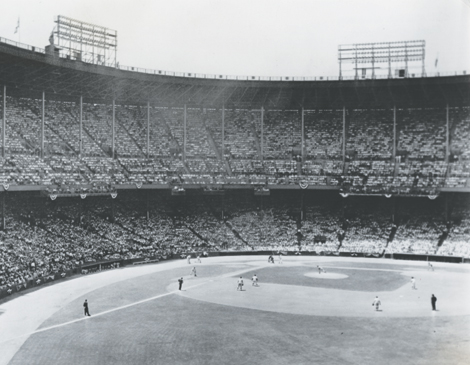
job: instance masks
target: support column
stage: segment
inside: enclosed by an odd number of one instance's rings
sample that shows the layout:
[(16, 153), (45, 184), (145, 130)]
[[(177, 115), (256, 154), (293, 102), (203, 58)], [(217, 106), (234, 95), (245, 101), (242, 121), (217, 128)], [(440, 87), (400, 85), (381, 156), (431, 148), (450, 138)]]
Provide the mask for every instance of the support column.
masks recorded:
[(186, 160), (186, 154), (187, 128), (187, 106), (185, 103), (184, 108), (184, 124), (183, 129), (184, 127), (183, 140), (183, 162), (187, 161)]
[(111, 223), (114, 223), (115, 221), (115, 207), (114, 200), (116, 199), (112, 199), (111, 197)]
[(3, 90), (3, 109), (2, 128), (2, 157), (5, 157), (6, 153), (6, 85), (4, 85)]
[(82, 225), (83, 207), (83, 199), (80, 199), (80, 201), (78, 205), (78, 217), (77, 226), (81, 227)]
[(425, 77), (426, 76), (425, 65), (425, 49), (423, 46), (423, 50), (422, 65), (422, 73), (421, 77)]
[(112, 157), (114, 160), (115, 156), (115, 99), (113, 99), (112, 102)]
[(150, 104), (151, 103), (147, 102), (147, 159), (149, 159), (150, 139)]
[(149, 211), (149, 190), (146, 190), (146, 204), (147, 202), (146, 211), (147, 221), (149, 221), (149, 216), (150, 218)]
[(358, 78), (358, 60), (357, 49), (357, 45), (354, 47), (356, 48), (355, 51), (354, 62), (355, 60), (355, 80), (359, 79)]
[(225, 160), (225, 108), (223, 104), (222, 109), (222, 144), (221, 142), (222, 150), (222, 159)]
[(392, 78), (391, 61), (391, 50), (390, 45), (389, 43), (388, 50), (388, 78)]
[(343, 130), (342, 134), (343, 142), (342, 150), (343, 160), (343, 164), (346, 160), (346, 109), (347, 108), (343, 107)]
[(41, 130), (41, 158), (44, 158), (44, 137), (45, 129), (44, 131), (45, 123), (45, 93), (43, 90), (42, 95), (42, 111)]
[(301, 152), (302, 162), (304, 162), (305, 158), (304, 152), (305, 148), (305, 134), (304, 115), (304, 109), (302, 106), (301, 113)]
[(375, 79), (375, 59), (374, 46), (372, 46), (372, 79)]
[(392, 154), (394, 161), (396, 158), (396, 151), (397, 141), (396, 136), (396, 106), (394, 106), (393, 109), (393, 149)]
[(261, 107), (261, 139), (260, 143), (261, 155), (261, 161), (263, 161), (264, 155), (264, 107)]
[(446, 194), (444, 195), (445, 209), (445, 214), (446, 228), (449, 229), (448, 224), (449, 220), (448, 207), (448, 194)]
[(449, 162), (450, 150), (450, 138), (449, 119), (449, 106), (447, 103), (446, 108), (446, 143), (445, 158), (445, 162), (448, 163)]
[(408, 78), (408, 55), (407, 44), (405, 41), (405, 77)]
[(6, 198), (5, 200), (6, 192), (5, 190), (1, 195), (2, 196), (1, 201), (2, 205), (1, 212), (1, 230), (3, 230), (4, 231), (6, 227), (5, 228), (6, 223), (5, 214), (5, 204)]
[(224, 212), (225, 210), (225, 195), (222, 195), (222, 205), (221, 218), (224, 222), (225, 218)]
[(79, 156), (82, 157), (83, 151), (83, 98), (84, 97), (80, 96), (79, 115)]

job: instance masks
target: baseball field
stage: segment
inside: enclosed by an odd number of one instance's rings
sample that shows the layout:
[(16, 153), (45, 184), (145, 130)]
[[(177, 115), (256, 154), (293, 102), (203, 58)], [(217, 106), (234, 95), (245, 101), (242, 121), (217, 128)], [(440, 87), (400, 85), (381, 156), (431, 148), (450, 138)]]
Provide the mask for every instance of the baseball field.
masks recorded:
[[(39, 364), (347, 364), (428, 364), (439, 365), (468, 364), (470, 352), (470, 267), (464, 264), (435, 263), (432, 271), (425, 262), (378, 259), (307, 256), (285, 256), (281, 262), (275, 256), (275, 264), (269, 263), (264, 255), (203, 258), (201, 262), (173, 261), (118, 269), (77, 277), (18, 296), (0, 304), (0, 365)], [(83, 303), (87, 298), (91, 317), (84, 316)], [(432, 311), (431, 294), (437, 297), (437, 311)], [(382, 304), (377, 311), (372, 304), (377, 295)], [(244, 282), (243, 290), (236, 290), (240, 276)], [(259, 286), (252, 285), (251, 277), (256, 274)], [(178, 290), (178, 280), (183, 277), (182, 290)], [(411, 277), (416, 279), (416, 289), (412, 288)], [(197, 277), (191, 273), (195, 266)]]

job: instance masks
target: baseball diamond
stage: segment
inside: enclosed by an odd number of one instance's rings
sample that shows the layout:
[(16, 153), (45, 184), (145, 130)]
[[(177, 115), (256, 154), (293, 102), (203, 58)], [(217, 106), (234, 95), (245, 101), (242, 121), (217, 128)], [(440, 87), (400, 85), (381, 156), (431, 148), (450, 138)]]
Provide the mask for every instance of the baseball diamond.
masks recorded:
[[(441, 263), (436, 271), (428, 271), (425, 263), (378, 259), (285, 256), (283, 265), (270, 266), (262, 256), (207, 257), (198, 267), (199, 277), (193, 277), (187, 271), (185, 260), (123, 268), (81, 277), (29, 292), (1, 305), (0, 364), (88, 363), (143, 364), (159, 363), (226, 364), (310, 363), (315, 361), (331, 364), (357, 363), (372, 364), (386, 357), (388, 364), (413, 363), (464, 364), (469, 355), (470, 296), (467, 290), (469, 267)], [(241, 292), (235, 290), (238, 276), (250, 277), (254, 271), (259, 278), (259, 287), (248, 286)], [(318, 263), (327, 268), (336, 280), (320, 276), (315, 270)], [(84, 317), (80, 308), (85, 296), (90, 304), (91, 317)], [(438, 311), (431, 311), (430, 295), (434, 292), (439, 299)], [(370, 303), (377, 294), (381, 297), (382, 309), (376, 312)], [(412, 275), (418, 279), (418, 291), (411, 291), (407, 282)], [(186, 279), (183, 291), (178, 290), (177, 279), (182, 276)], [(415, 341), (421, 345), (416, 349)]]

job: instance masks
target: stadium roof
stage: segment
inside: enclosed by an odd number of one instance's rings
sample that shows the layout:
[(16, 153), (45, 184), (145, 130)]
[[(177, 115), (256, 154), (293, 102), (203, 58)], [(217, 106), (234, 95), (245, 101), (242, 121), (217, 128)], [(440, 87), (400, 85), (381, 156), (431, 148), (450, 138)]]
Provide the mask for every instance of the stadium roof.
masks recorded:
[(82, 95), (85, 101), (94, 103), (109, 102), (114, 99), (119, 103), (128, 104), (144, 104), (148, 102), (157, 106), (181, 106), (185, 104), (196, 107), (209, 107), (218, 108), (224, 105), (228, 108), (251, 109), (265, 108), (270, 109), (304, 109), (367, 108), (389, 108), (395, 106), (401, 108), (414, 108), (456, 106), (470, 106), (470, 75), (381, 79), (335, 80), (255, 80), (231, 80), (220, 78), (201, 78), (188, 74), (183, 77), (148, 73), (96, 65), (45, 54), (43, 50), (10, 42), (0, 40), (0, 85), (7, 85), (7, 95), (39, 98), (44, 90), (47, 99), (76, 100)]

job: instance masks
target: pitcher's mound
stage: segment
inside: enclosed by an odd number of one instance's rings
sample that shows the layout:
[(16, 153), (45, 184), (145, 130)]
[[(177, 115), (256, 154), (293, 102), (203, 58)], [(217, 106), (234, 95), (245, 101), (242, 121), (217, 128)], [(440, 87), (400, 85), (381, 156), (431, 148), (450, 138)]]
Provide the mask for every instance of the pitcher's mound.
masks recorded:
[(330, 272), (325, 273), (321, 273), (321, 274), (316, 271), (312, 272), (309, 272), (304, 274), (305, 276), (314, 278), (329, 279), (344, 279), (348, 277), (348, 275), (336, 273), (328, 273)]

